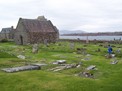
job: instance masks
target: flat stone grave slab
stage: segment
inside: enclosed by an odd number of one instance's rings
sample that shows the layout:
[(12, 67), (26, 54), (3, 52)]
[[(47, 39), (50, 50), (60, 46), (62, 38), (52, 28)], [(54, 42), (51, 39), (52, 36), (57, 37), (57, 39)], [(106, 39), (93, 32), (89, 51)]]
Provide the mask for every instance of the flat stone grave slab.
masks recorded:
[(24, 66), (11, 68), (6, 68), (0, 69), (3, 71), (10, 73), (22, 71), (29, 70), (37, 70), (41, 69), (41, 66), (27, 65), (29, 66)]
[(114, 58), (115, 56), (115, 54), (111, 54), (111, 57)]
[(86, 68), (87, 70), (91, 70), (95, 69), (96, 66), (94, 65), (92, 65)]
[(118, 62), (118, 60), (115, 60), (110, 63), (111, 64), (117, 64)]
[(58, 60), (54, 62), (52, 63), (54, 64), (62, 64), (66, 63), (66, 60)]
[(41, 66), (39, 67), (43, 66), (46, 66), (48, 64), (42, 63), (43, 64), (38, 63), (34, 63), (30, 65), (37, 66)]
[(16, 56), (21, 59), (25, 59), (25, 56), (21, 55)]
[(61, 64), (61, 65), (51, 69), (48, 70), (50, 71), (54, 71), (55, 72), (67, 69), (75, 68), (79, 65), (73, 64)]

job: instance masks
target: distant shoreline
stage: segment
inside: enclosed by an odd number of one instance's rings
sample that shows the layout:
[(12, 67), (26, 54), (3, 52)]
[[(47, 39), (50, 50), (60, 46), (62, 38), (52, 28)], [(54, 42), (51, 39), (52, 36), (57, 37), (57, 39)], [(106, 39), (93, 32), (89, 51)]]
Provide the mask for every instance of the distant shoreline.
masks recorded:
[(106, 35), (102, 36), (103, 35), (99, 36), (98, 35), (96, 36), (60, 36), (60, 39), (67, 39), (80, 40), (88, 40), (86, 39), (90, 40), (94, 40), (98, 41), (96, 40), (101, 41), (99, 40), (104, 41), (122, 41), (122, 36), (112, 36), (108, 35), (110, 36), (104, 36)]
[(99, 33), (75, 33), (65, 34), (61, 34), (61, 36), (122, 36), (122, 32), (102, 32), (104, 33), (101, 32)]
[(61, 35), (59, 36), (122, 36), (122, 35), (73, 35), (67, 34), (69, 35), (66, 34)]

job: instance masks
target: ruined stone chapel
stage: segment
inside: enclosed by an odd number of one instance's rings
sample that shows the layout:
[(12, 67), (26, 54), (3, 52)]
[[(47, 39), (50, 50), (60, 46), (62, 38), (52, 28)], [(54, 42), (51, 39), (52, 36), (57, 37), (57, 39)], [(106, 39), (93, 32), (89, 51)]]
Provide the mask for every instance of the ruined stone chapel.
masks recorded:
[(40, 43), (44, 43), (44, 41), (47, 41), (49, 43), (56, 42), (59, 38), (59, 32), (57, 28), (56, 29), (56, 25), (55, 27), (50, 20), (47, 20), (44, 16), (40, 16), (36, 19), (26, 19), (20, 18), (17, 25), (14, 35), (14, 40), (16, 44), (27, 45), (25, 44), (31, 43), (29, 44)]

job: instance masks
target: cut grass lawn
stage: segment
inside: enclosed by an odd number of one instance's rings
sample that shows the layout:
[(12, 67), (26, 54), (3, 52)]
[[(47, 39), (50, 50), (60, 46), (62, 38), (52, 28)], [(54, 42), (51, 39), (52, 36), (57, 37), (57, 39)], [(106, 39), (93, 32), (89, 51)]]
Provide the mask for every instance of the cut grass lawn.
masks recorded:
[[(92, 56), (89, 56), (90, 60), (86, 61), (82, 59), (89, 57), (84, 55), (76, 53), (76, 48), (83, 48), (85, 44), (81, 43), (75, 43), (75, 49), (71, 50), (69, 46), (71, 44), (68, 42), (59, 42), (55, 44), (50, 44), (48, 48), (44, 45), (40, 43), (39, 49), (39, 53), (35, 54), (31, 53), (32, 45), (24, 46), (20, 45), (16, 45), (11, 42), (7, 42), (9, 43), (0, 43), (0, 69), (8, 67), (15, 67), (24, 65), (27, 63), (39, 63), (43, 62), (48, 64), (47, 66), (43, 67), (42, 66), (42, 70), (22, 71), (23, 72), (10, 73), (6, 73), (2, 71), (0, 71), (0, 91), (122, 91), (122, 67), (121, 69), (122, 61), (122, 52), (120, 53), (116, 53), (117, 47), (122, 47), (121, 45), (116, 44), (114, 48), (113, 49), (116, 54), (116, 60), (119, 60), (118, 64), (113, 65), (109, 63), (115, 59), (108, 59), (104, 56), (107, 54), (107, 48), (105, 48), (101, 46), (98, 45), (100, 44), (91, 44), (87, 45), (87, 54), (89, 54)], [(68, 64), (69, 63), (77, 63), (82, 62), (82, 66), (80, 68), (76, 68), (65, 70), (64, 70), (57, 72), (48, 71), (48, 69), (55, 67), (56, 66), (51, 64), (51, 62), (58, 60), (66, 60)], [(96, 65), (97, 70), (89, 71), (94, 74), (94, 78), (89, 78), (76, 76), (76, 73), (77, 74), (84, 71), (89, 65)], [(17, 55), (21, 55), (20, 54), (25, 56), (26, 58), (25, 60), (19, 59), (18, 60)], [(99, 47), (101, 50), (101, 52), (95, 52)]]

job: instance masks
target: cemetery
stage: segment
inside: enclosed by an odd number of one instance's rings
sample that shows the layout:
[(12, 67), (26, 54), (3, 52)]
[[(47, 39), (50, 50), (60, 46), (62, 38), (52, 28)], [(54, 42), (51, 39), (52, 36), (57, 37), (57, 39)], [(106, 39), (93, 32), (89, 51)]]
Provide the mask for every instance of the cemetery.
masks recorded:
[[(107, 42), (99, 43), (95, 42), (89, 43), (87, 40), (87, 43), (82, 42), (68, 41), (61, 41), (61, 40), (55, 43), (40, 43), (24, 45), (17, 45), (13, 42), (8, 42), (0, 43), (0, 84), (1, 86), (0, 91), (122, 91), (122, 53), (121, 48), (122, 50), (122, 45), (118, 44), (114, 44)], [(111, 45), (113, 49), (112, 54), (108, 54), (108, 50), (107, 45), (111, 44), (109, 45)]]

